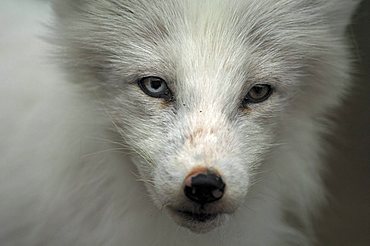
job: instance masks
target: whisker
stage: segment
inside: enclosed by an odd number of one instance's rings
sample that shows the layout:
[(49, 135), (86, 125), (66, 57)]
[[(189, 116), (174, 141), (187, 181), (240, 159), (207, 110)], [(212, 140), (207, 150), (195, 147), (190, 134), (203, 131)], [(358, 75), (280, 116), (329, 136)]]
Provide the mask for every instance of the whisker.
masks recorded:
[(82, 155), (81, 157), (83, 158), (87, 158), (93, 156), (105, 153), (114, 152), (122, 152), (122, 150), (126, 150), (128, 149), (118, 148), (113, 148), (111, 149), (107, 149), (94, 152)]

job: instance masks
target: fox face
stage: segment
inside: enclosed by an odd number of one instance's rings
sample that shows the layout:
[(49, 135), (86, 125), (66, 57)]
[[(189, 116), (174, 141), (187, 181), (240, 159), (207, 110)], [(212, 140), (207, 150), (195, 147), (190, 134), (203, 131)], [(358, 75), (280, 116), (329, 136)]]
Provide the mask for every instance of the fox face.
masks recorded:
[[(342, 65), (329, 65), (326, 61), (336, 55), (335, 47), (342, 43), (335, 38), (342, 32), (345, 22), (331, 25), (331, 19), (340, 11), (332, 6), (351, 6), (339, 0), (325, 1), (256, 0), (212, 1), (173, 0), (159, 1), (100, 0), (92, 2), (78, 1), (55, 4), (58, 16), (57, 30), (62, 30), (63, 37), (59, 39), (68, 68), (73, 70), (76, 80), (83, 81), (99, 93), (104, 110), (111, 119), (125, 144), (134, 152), (131, 156), (155, 204), (166, 211), (178, 223), (196, 232), (206, 232), (221, 224), (245, 202), (248, 193), (256, 179), (260, 166), (264, 164), (270, 151), (284, 141), (280, 133), (292, 111), (299, 111), (302, 104), (313, 114), (334, 103), (326, 99), (332, 85), (330, 81), (325, 81), (328, 71), (339, 71)], [(339, 81), (335, 87), (339, 93), (341, 86)], [(320, 94), (315, 93), (319, 87), (324, 88)], [(316, 103), (312, 98), (319, 100), (320, 104)]]

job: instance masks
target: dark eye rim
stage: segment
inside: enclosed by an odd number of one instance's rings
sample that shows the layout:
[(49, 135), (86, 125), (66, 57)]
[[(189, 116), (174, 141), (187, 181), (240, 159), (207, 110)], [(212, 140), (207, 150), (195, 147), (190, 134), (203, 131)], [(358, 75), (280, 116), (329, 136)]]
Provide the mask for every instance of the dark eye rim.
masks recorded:
[[(249, 89), (247, 94), (244, 98), (243, 101), (243, 106), (246, 107), (251, 104), (256, 104), (261, 103), (265, 101), (270, 98), (274, 91), (274, 89), (272, 85), (268, 84), (255, 84)], [(249, 95), (252, 89), (258, 86), (261, 87), (266, 87), (268, 88), (268, 92), (262, 97), (258, 99), (253, 98), (249, 97)]]
[[(173, 95), (171, 91), (168, 86), (166, 81), (160, 77), (156, 76), (145, 76), (147, 77), (143, 77), (138, 80), (137, 83), (141, 90), (147, 95), (154, 98), (160, 98), (164, 99), (168, 101), (172, 101), (173, 99)], [(148, 90), (144, 84), (145, 80), (147, 80), (148, 79), (157, 79), (164, 82), (166, 87), (166, 90), (163, 92), (157, 93), (153, 93)]]

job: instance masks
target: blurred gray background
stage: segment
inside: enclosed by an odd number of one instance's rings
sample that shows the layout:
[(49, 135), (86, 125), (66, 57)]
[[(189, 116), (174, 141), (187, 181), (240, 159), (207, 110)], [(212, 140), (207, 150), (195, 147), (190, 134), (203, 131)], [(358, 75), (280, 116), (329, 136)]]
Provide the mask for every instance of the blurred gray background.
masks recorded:
[(349, 31), (353, 43), (356, 62), (354, 72), (354, 86), (350, 95), (345, 102), (344, 106), (336, 112), (333, 117), (337, 125), (336, 133), (328, 138), (333, 148), (327, 157), (329, 164), (325, 178), (330, 194), (328, 206), (323, 209), (321, 215), (316, 220), (315, 225), (319, 238), (319, 246), (370, 246), (370, 0), (364, 0), (357, 13), (354, 19), (353, 24)]

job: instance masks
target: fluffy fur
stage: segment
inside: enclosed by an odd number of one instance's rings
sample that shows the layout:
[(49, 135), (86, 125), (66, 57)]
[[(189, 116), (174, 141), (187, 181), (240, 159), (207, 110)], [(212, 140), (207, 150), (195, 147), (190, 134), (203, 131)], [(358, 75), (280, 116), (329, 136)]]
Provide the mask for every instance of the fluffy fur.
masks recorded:
[[(34, 20), (48, 18), (48, 6), (26, 4), (29, 11), (14, 18), (33, 28), (26, 32), (2, 35), (1, 79), (0, 208), (0, 245), (123, 245), (136, 246), (159, 245), (191, 245), (195, 246), (226, 245), (311, 245), (313, 236), (309, 219), (323, 200), (324, 194), (321, 178), (323, 146), (321, 136), (325, 131), (325, 114), (339, 103), (349, 84), (350, 61), (345, 38), (345, 30), (358, 0), (203, 0), (100, 0), (94, 1), (66, 0), (53, 2), (53, 35), (49, 34)], [(183, 221), (170, 215), (170, 208), (191, 207), (181, 191), (184, 179), (191, 170), (199, 165), (219, 169), (227, 185), (227, 192), (221, 204), (208, 207), (209, 211), (223, 212), (217, 221), (207, 224)], [(149, 97), (140, 90), (135, 81), (146, 76), (159, 76), (165, 78), (175, 95), (175, 100), (169, 103)], [(257, 83), (268, 83), (274, 86), (274, 94), (265, 102), (241, 110), (240, 103), (250, 87)], [(46, 63), (46, 54), (57, 54), (65, 73)], [(35, 33), (50, 37), (53, 45), (48, 45), (34, 37)], [(4, 9), (16, 14), (14, 2), (6, 1)]]

